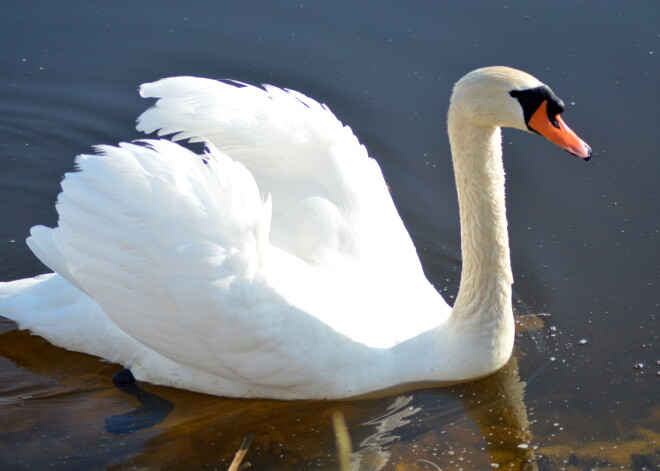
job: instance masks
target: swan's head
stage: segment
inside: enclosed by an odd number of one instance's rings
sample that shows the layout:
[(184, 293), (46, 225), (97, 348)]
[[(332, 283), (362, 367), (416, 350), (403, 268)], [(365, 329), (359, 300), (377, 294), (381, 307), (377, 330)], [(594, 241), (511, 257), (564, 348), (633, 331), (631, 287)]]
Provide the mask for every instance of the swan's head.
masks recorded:
[(469, 73), (457, 82), (453, 91), (449, 113), (449, 120), (468, 121), (474, 125), (482, 127), (509, 127), (540, 134), (571, 154), (587, 160), (591, 157), (591, 149), (563, 121), (560, 115), (564, 110), (564, 104), (551, 89), (527, 73), (507, 67), (496, 66), (478, 69)]

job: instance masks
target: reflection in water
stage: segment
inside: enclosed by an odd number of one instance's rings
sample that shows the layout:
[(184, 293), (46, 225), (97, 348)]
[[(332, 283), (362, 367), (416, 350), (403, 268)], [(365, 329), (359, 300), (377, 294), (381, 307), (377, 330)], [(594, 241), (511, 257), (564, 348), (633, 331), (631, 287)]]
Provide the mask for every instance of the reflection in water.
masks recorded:
[(401, 396), (396, 398), (392, 404), (388, 407), (388, 413), (378, 418), (366, 422), (362, 425), (374, 426), (377, 431), (360, 442), (358, 451), (352, 454), (351, 459), (351, 471), (366, 470), (380, 471), (389, 461), (391, 454), (387, 447), (391, 442), (396, 441), (399, 437), (390, 433), (396, 429), (410, 424), (410, 420), (405, 420), (420, 411), (421, 407), (408, 407), (413, 398), (412, 396)]
[[(452, 395), (459, 398), (469, 418), (477, 425), (482, 440), (466, 440), (460, 450), (440, 440), (433, 445), (420, 449), (413, 441), (406, 454), (393, 460), (391, 446), (401, 438), (393, 434), (398, 428), (402, 431), (408, 428), (407, 435), (410, 435), (412, 417), (422, 415), (432, 404), (421, 406), (413, 406), (414, 395), (406, 395), (395, 398), (385, 415), (362, 424), (374, 427), (376, 432), (361, 441), (359, 448), (352, 456), (351, 471), (379, 471), (389, 464), (395, 465), (397, 470), (410, 469), (484, 469), (491, 468), (525, 470), (536, 470), (535, 456), (531, 442), (532, 437), (524, 401), (525, 383), (520, 380), (517, 361), (513, 358), (500, 372), (476, 383), (461, 385), (452, 388)], [(458, 435), (470, 428), (467, 422), (454, 431)], [(437, 437), (437, 430), (428, 433)], [(421, 441), (427, 442), (426, 437), (421, 436)], [(440, 430), (441, 436), (446, 431)]]
[(496, 374), (480, 381), (478, 389), (464, 384), (455, 388), (469, 416), (477, 425), (485, 441), (491, 463), (496, 464), (501, 468), (507, 467), (511, 469), (531, 470), (536, 469), (534, 447), (531, 443), (532, 437), (526, 407), (524, 402), (525, 382), (521, 381), (519, 375), (517, 360), (513, 357), (506, 366)]

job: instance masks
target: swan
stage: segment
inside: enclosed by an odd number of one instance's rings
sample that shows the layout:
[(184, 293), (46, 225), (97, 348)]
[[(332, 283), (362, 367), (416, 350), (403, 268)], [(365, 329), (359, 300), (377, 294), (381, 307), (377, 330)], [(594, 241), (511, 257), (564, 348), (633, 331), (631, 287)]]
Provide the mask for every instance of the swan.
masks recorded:
[[(99, 146), (95, 154), (76, 157), (77, 171), (65, 175), (57, 202), (58, 224), (56, 228), (34, 227), (27, 243), (36, 256), (55, 273), (0, 284), (0, 313), (59, 347), (94, 355), (128, 367), (138, 380), (222, 396), (295, 400), (340, 399), (426, 383), (445, 384), (469, 381), (498, 371), (510, 358), (515, 334), (510, 292), (512, 279), (506, 219), (500, 127), (509, 127), (540, 134), (573, 155), (588, 161), (592, 151), (562, 120), (563, 103), (549, 88), (526, 72), (500, 66), (477, 69), (460, 79), (453, 88), (447, 122), (460, 209), (462, 264), (460, 290), (452, 309), (426, 279), (412, 240), (396, 210), (379, 167), (349, 129), (339, 122), (327, 107), (295, 91), (190, 77), (168, 78), (141, 86), (140, 96), (158, 100), (138, 118), (138, 130), (172, 138)], [(201, 156), (175, 142), (184, 140), (206, 144)]]

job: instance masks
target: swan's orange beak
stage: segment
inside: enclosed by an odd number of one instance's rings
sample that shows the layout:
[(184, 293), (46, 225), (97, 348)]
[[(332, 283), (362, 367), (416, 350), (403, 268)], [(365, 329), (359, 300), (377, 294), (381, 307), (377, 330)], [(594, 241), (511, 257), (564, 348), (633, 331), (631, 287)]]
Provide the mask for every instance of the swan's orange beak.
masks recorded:
[(572, 131), (564, 122), (558, 114), (550, 118), (547, 111), (548, 103), (546, 99), (541, 104), (528, 121), (528, 126), (535, 131), (561, 148), (574, 155), (585, 160), (590, 160), (592, 153), (591, 148)]

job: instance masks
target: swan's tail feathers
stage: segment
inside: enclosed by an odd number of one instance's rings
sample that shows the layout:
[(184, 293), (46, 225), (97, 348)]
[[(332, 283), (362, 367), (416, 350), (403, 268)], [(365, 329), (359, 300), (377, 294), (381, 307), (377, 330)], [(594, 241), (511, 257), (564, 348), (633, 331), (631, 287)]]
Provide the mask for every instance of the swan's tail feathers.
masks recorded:
[(81, 348), (81, 343), (86, 343), (82, 339), (87, 336), (83, 334), (84, 330), (94, 331), (103, 325), (95, 326), (90, 317), (96, 319), (98, 306), (91, 299), (62, 277), (53, 273), (32, 278), (0, 283), (0, 314), (16, 322), (20, 329), (26, 329), (37, 335), (42, 336), (54, 344), (72, 350), (90, 352), (88, 348)]
[(59, 347), (92, 355), (130, 367), (149, 355), (155, 355), (116, 326), (105, 314), (96, 302), (58, 274), (52, 273), (32, 278), (0, 283), (0, 315), (9, 318), (18, 324), (19, 328), (29, 330), (32, 334), (40, 336)]
[(54, 274), (49, 274), (27, 279), (24, 279), (0, 283), (0, 315), (14, 321), (22, 328), (28, 328), (22, 326), (24, 319), (29, 313), (33, 311), (33, 306), (35, 299), (32, 295), (32, 291), (34, 291), (34, 286), (48, 278), (54, 276)]

